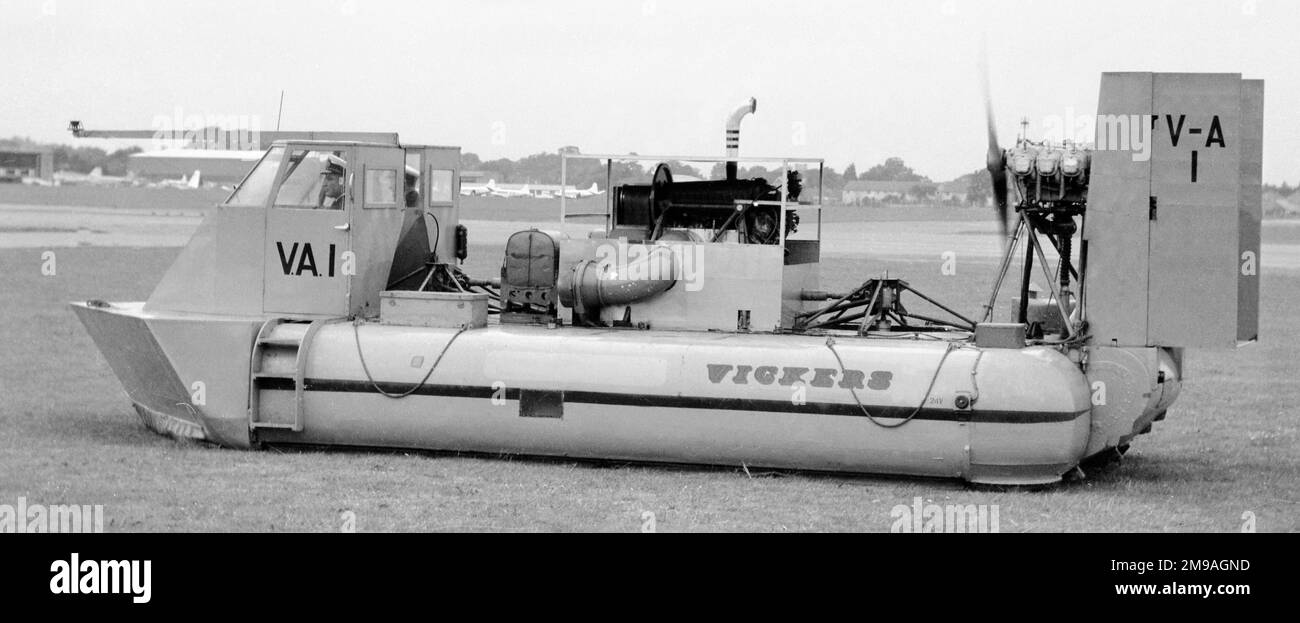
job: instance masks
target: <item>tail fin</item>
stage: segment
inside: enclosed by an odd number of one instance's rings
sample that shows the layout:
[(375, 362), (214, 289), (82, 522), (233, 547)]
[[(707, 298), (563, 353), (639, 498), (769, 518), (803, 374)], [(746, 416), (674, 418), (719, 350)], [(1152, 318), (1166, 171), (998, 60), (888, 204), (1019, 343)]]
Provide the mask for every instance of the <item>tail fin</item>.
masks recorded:
[(200, 188), (201, 182), (201, 171), (196, 169), (188, 181), (187, 186), (192, 189), (196, 189)]
[[(1231, 348), (1258, 339), (1260, 223), (1264, 84), (1259, 80), (1245, 80), (1237, 73), (1164, 73), (1124, 72), (1102, 73), (1095, 141), (1100, 148), (1091, 153), (1088, 217), (1082, 236), (1088, 252), (1086, 270), (1088, 321), (1094, 343), (1139, 346)], [(1152, 129), (1145, 145), (1120, 145), (1117, 138), (1121, 121)], [(1135, 286), (1128, 279), (1132, 274), (1148, 275)]]
[(102, 177), (103, 174), (102, 167), (96, 167), (89, 173), (89, 177), (93, 178), (97, 178)]

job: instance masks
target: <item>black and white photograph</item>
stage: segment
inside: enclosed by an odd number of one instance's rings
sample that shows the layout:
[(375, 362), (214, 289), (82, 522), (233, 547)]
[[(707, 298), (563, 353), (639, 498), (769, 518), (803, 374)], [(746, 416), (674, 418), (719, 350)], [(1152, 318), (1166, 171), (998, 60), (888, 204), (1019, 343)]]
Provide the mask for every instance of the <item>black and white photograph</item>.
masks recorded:
[[(1272, 0), (1042, 2), (1027, 0), (413, 2), (352, 0), (0, 0), (0, 543), (23, 542), (15, 533), (1290, 533), (1300, 528), (1300, 3)], [(1189, 549), (1183, 561), (1104, 555), (1113, 589), (1228, 601), (1250, 595), (1248, 558), (1205, 558)], [(113, 590), (149, 601), (137, 563), (67, 552), (36, 573), (54, 598)], [(1174, 573), (1171, 586), (1139, 584), (1145, 570)]]

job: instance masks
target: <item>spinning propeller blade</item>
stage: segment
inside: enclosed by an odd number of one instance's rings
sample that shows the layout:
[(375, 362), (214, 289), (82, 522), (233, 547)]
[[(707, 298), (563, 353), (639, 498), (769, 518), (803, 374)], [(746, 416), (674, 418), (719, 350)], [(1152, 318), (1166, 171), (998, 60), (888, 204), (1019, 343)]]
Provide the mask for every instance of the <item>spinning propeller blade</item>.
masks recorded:
[(1005, 154), (998, 141), (996, 125), (989, 84), (989, 75), (986, 49), (981, 49), (981, 73), (987, 125), (988, 147), (986, 155), (986, 167), (990, 174), (1001, 234), (1004, 239), (1009, 236), (1007, 211), (1008, 201), (1008, 187), (1005, 169)]

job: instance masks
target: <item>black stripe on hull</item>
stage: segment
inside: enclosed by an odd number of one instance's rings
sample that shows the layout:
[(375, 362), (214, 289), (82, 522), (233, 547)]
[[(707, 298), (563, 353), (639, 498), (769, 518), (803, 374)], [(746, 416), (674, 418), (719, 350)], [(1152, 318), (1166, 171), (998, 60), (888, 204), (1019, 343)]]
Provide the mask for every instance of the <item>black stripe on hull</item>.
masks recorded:
[[(561, 392), (565, 403), (642, 407), (789, 413), (857, 417), (865, 417), (857, 404), (810, 402), (799, 405), (787, 400), (773, 400), (724, 397), (678, 396), (565, 390)], [(988, 410), (958, 411), (947, 409), (923, 408), (912, 419), (937, 421), (1020, 424), (1042, 424), (1072, 422), (1089, 411), (1065, 412), (994, 411)], [(490, 399), (498, 392), (491, 387), (458, 385), (436, 385), (426, 384), (415, 390), (413, 395)], [(305, 392), (376, 393), (372, 385), (365, 381), (324, 379), (305, 379)], [(899, 419), (907, 417), (915, 408), (893, 406), (865, 405), (874, 417)], [(292, 379), (263, 379), (259, 389), (294, 391)], [(401, 393), (410, 389), (411, 384), (380, 382), (378, 386), (388, 393)], [(509, 400), (519, 400), (521, 388), (504, 388), (504, 397)]]

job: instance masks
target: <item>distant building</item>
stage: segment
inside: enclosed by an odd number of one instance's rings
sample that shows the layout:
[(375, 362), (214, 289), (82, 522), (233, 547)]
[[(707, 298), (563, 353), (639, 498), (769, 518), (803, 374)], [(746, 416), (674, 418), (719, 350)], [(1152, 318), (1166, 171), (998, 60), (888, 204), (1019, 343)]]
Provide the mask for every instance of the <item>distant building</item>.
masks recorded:
[(460, 180), (461, 184), (484, 184), (496, 177), (494, 173), (483, 171), (462, 170), (460, 173)]
[(53, 149), (5, 149), (0, 151), (0, 182), (20, 183), (27, 179), (42, 180), (49, 183), (53, 183)]
[(867, 181), (860, 180), (848, 182), (843, 189), (841, 200), (846, 205), (860, 205), (868, 203), (911, 203), (933, 199), (938, 187), (935, 183), (923, 181)]
[(939, 184), (934, 194), (934, 199), (942, 202), (963, 204), (967, 203), (968, 199), (969, 186), (965, 183), (958, 181), (952, 181)]
[(134, 154), (128, 157), (128, 171), (135, 176), (147, 180), (176, 180), (200, 170), (203, 182), (230, 185), (240, 182), (263, 155), (264, 151), (213, 150), (205, 149), (168, 149)]

